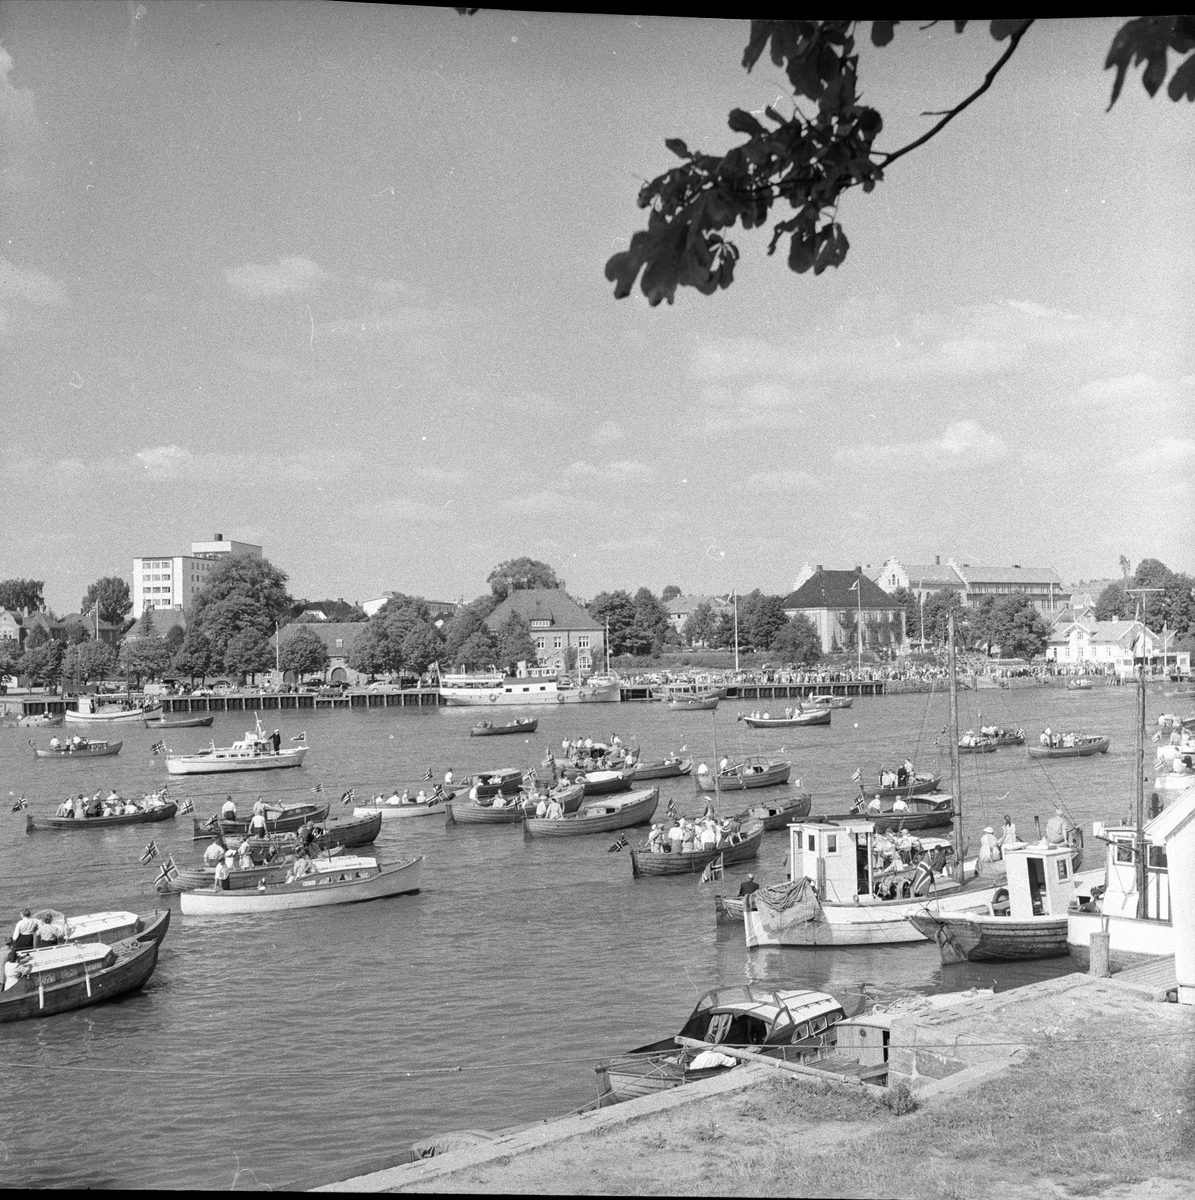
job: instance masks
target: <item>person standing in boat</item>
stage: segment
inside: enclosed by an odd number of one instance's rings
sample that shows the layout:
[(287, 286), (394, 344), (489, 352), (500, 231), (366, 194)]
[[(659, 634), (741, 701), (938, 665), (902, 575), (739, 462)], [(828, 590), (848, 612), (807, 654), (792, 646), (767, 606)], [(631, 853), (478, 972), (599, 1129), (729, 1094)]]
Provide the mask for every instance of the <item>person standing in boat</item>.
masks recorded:
[[(230, 869), (228, 859), (222, 856), (215, 868), (214, 886), (217, 891), (222, 890), (228, 890), (230, 886), (229, 883)], [(230, 856), (232, 851), (228, 851)]]
[(224, 853), (226, 848), (221, 841), (217, 840), (211, 843), (205, 850), (203, 856), (203, 861), (206, 867), (213, 867), (224, 858)]
[(24, 908), (13, 930), (12, 937), (13, 947), (18, 950), (32, 949), (39, 922), (33, 918), (29, 908)]
[(1015, 825), (1010, 815), (1006, 814), (1003, 819), (1003, 825), (1000, 839), (998, 844), (1002, 855), (1008, 850), (1019, 844)]
[(234, 821), (237, 819), (237, 810), (236, 805), (231, 795), (228, 795), (221, 809), (221, 820)]
[(275, 729), (269, 740), (274, 754), (278, 754), (280, 752), (281, 740), (280, 730)]
[(753, 874), (749, 873), (746, 878), (740, 885), (737, 894), (739, 899), (743, 899), (745, 908), (750, 909), (754, 909), (754, 895), (759, 889), (760, 885), (756, 882)]
[(978, 856), (981, 867), (985, 864), (992, 864), (998, 861), (1001, 856), (999, 844), (995, 836), (993, 827), (984, 827), (980, 842)]

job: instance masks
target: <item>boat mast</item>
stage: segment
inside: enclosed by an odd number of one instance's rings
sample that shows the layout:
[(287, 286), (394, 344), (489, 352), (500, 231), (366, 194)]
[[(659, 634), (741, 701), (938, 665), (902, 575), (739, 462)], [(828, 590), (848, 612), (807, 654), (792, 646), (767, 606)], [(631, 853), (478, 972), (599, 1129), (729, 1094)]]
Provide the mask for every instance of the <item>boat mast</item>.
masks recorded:
[(1136, 752), (1135, 757), (1136, 771), (1135, 790), (1136, 812), (1135, 850), (1137, 901), (1137, 919), (1146, 919), (1148, 915), (1147, 892), (1147, 852), (1144, 834), (1144, 771), (1146, 700), (1144, 653), (1137, 665), (1136, 720)]
[(954, 615), (952, 610), (948, 616), (948, 663), (950, 684), (949, 699), (950, 725), (950, 738), (949, 742), (952, 790), (954, 797), (955, 818), (954, 830), (955, 852), (955, 871), (960, 883), (963, 879), (962, 812), (961, 777), (959, 767), (958, 742), (959, 738)]
[(734, 638), (735, 660), (735, 669), (736, 675), (739, 671), (739, 647), (738, 624), (737, 586), (734, 593)]

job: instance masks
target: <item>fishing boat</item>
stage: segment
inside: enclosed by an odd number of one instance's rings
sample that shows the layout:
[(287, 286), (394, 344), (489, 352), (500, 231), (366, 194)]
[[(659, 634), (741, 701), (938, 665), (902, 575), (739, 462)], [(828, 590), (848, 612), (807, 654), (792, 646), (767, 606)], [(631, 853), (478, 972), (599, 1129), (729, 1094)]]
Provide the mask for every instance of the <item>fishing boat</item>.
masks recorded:
[(276, 749), (272, 739), (266, 735), (261, 723), (257, 719), (254, 731), (249, 731), (229, 747), (216, 747), (214, 740), (209, 748), (191, 754), (166, 754), (166, 768), (170, 775), (187, 775), (240, 772), (292, 768), (301, 766), (309, 748), (306, 744)]
[(835, 709), (851, 709), (853, 702), (853, 697), (828, 694), (816, 694), (801, 702), (802, 708), (817, 707)]
[(731, 835), (734, 839), (719, 846), (686, 852), (651, 853), (647, 847), (630, 848), (633, 878), (699, 873), (720, 856), (724, 866), (756, 858), (765, 832), (762, 821), (750, 821), (742, 825), (739, 835)]
[[(864, 818), (796, 823), (790, 826), (789, 880), (754, 892), (743, 916), (747, 947), (900, 944), (926, 940), (908, 918), (928, 905), (935, 911), (950, 913), (985, 908), (1005, 881), (999, 864), (992, 864), (993, 876), (980, 878), (977, 862), (963, 862), (960, 820), (954, 831), (953, 863), (944, 845), (922, 849), (919, 858), (913, 846), (908, 863), (894, 855), (889, 862), (878, 852), (876, 823)], [(953, 613), (948, 618), (948, 652), (950, 681), (951, 775), (957, 796), (961, 782), (957, 744), (959, 738)]]
[[(525, 813), (534, 813), (538, 801), (502, 796), (487, 799), (452, 801), (445, 806), (445, 825), (476, 824), (515, 824), (521, 822)], [(547, 794), (549, 798), (556, 798), (565, 814), (574, 813), (580, 808), (584, 797), (584, 788), (581, 782), (558, 787)]]
[(18, 717), (16, 723), (18, 727), (56, 727), (64, 724), (64, 714), (39, 713)]
[(619, 770), (599, 770), (587, 772), (578, 777), (584, 788), (584, 794), (588, 796), (609, 794), (627, 791), (631, 788), (635, 775), (633, 767)]
[(35, 757), (41, 759), (66, 759), (104, 757), (118, 754), (123, 745), (122, 741), (112, 742), (75, 738), (59, 743), (59, 739), (53, 738), (47, 749), (34, 748)]
[(535, 732), (538, 726), (538, 718), (517, 719), (504, 724), (496, 725), (488, 721), (482, 722), (472, 727), (470, 731), (470, 737), (483, 737)]
[(532, 677), (508, 677), (499, 672), (493, 671), (476, 674), (446, 674), (440, 676), (439, 696), (444, 703), (454, 706), (513, 706), (574, 703), (607, 703), (621, 701), (620, 681), (614, 676), (593, 676), (587, 681), (579, 684), (554, 678)]
[(662, 760), (638, 761), (633, 766), (633, 782), (638, 783), (645, 780), (686, 776), (692, 771), (692, 757), (683, 759), (674, 755)]
[(659, 803), (659, 788), (655, 787), (636, 791), (612, 799), (586, 804), (575, 813), (556, 818), (538, 818), (529, 814), (524, 816), (523, 825), (524, 837), (527, 841), (537, 837), (564, 837), (609, 832), (649, 823)]
[(788, 782), (793, 764), (786, 760), (771, 759), (758, 756), (751, 756), (728, 764), (715, 774), (702, 763), (694, 776), (698, 791), (724, 791), (754, 789), (780, 785)]
[(744, 821), (761, 820), (765, 831), (779, 830), (794, 821), (801, 820), (808, 816), (811, 806), (812, 796), (809, 792), (754, 805), (747, 809), (740, 819)]
[[(270, 834), (295, 832), (305, 823), (317, 824), (325, 820), (330, 812), (330, 804), (304, 803), (267, 808), (265, 813), (267, 830)], [(251, 817), (227, 819), (214, 814), (204, 821), (193, 817), (193, 840), (209, 839), (217, 832), (223, 835), (248, 836)]]
[(1087, 757), (1108, 752), (1111, 739), (1103, 735), (1076, 735), (1064, 735), (1063, 744), (1055, 746), (1027, 746), (1028, 757), (1039, 759), (1057, 759)]
[(145, 728), (164, 729), (170, 729), (200, 727), (210, 727), (214, 721), (214, 713), (205, 715), (182, 715), (160, 716), (144, 719)]
[[(833, 1043), (833, 1028), (846, 1017), (841, 1006), (831, 995), (806, 989), (774, 990), (757, 983), (716, 989), (703, 995), (677, 1035), (669, 1036), (595, 1065), (601, 1107), (717, 1076), (737, 1065), (738, 1059), (718, 1052), (718, 1047), (733, 1047), (792, 1062), (807, 1062), (822, 1057)], [(692, 1048), (678, 1044), (683, 1039), (695, 1044)]]
[(808, 709), (788, 710), (786, 715), (774, 717), (767, 713), (760, 715), (739, 713), (737, 719), (743, 721), (750, 727), (759, 729), (830, 725), (832, 717), (831, 710), (828, 706)]
[(102, 725), (121, 723), (132, 723), (141, 722), (149, 715), (158, 711), (158, 706), (125, 707), (116, 705), (100, 705), (93, 696), (80, 696), (77, 700), (78, 709), (68, 709), (63, 715), (67, 724)]
[(956, 913), (935, 912), (930, 906), (908, 918), (917, 930), (938, 945), (943, 965), (966, 961), (1019, 961), (1067, 955), (1068, 910), (1090, 901), (1092, 887), (1103, 882), (1103, 871), (1089, 872), (1082, 878), (1075, 874), (1071, 847), (1043, 845), (1005, 851), (1006, 885), (996, 891), (986, 910)]
[(354, 903), (420, 892), (423, 856), (383, 864), (373, 858), (338, 856), (311, 864), (315, 869), (311, 873), (279, 883), (261, 882), (256, 889), (236, 890), (196, 890), (183, 892), (180, 899), (181, 912), (189, 916), (242, 915)]
[(715, 710), (721, 699), (715, 691), (688, 696), (674, 696), (668, 699), (667, 708), (671, 711), (708, 711)]
[(44, 908), (33, 911), (33, 917), (44, 925), (51, 926), (59, 944), (110, 943), (134, 937), (142, 941), (162, 941), (169, 927), (170, 909), (155, 910), (151, 917), (143, 917), (128, 911), (106, 911), (68, 916), (57, 910)]
[(911, 780), (903, 783), (884, 784), (883, 779), (884, 772), (881, 772), (879, 786), (873, 785), (867, 789), (869, 795), (878, 796), (884, 801), (893, 800), (899, 797), (909, 799), (915, 796), (924, 796), (936, 792), (942, 779), (939, 773), (915, 772)]
[(0, 996), (0, 1022), (45, 1017), (107, 1001), (141, 988), (152, 974), (157, 962), (159, 941), (128, 938), (110, 945), (98, 942), (74, 943), (34, 950), (20, 956), (29, 972)]
[(71, 831), (87, 831), (94, 832), (122, 826), (161, 822), (175, 817), (178, 807), (177, 803), (166, 799), (165, 791), (144, 797), (141, 801), (128, 801), (137, 808), (136, 812), (107, 816), (85, 817), (60, 816), (56, 814), (51, 816), (39, 817), (26, 813), (26, 833), (40, 830)]

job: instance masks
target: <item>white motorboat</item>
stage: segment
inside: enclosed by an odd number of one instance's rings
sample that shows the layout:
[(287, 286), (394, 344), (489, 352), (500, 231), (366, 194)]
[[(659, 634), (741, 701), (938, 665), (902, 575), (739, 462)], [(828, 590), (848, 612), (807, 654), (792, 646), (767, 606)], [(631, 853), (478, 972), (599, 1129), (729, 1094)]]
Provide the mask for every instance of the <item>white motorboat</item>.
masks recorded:
[(63, 715), (67, 724), (102, 725), (141, 722), (148, 716), (159, 712), (158, 706), (127, 708), (116, 706), (100, 706), (93, 696), (79, 696), (77, 710), (67, 710)]
[(573, 703), (595, 703), (618, 702), (621, 698), (620, 683), (616, 676), (595, 676), (579, 684), (550, 677), (507, 677), (499, 671), (470, 674), (447, 674), (440, 677), (439, 695), (446, 704), (454, 706), (516, 706)]
[(255, 730), (248, 732), (229, 747), (216, 747), (213, 740), (211, 748), (188, 754), (167, 753), (166, 762), (167, 772), (172, 775), (187, 775), (269, 770), (301, 766), (309, 747), (305, 744), (297, 746), (275, 749), (272, 739), (266, 735), (258, 719)]
[(251, 914), (353, 903), (419, 892), (424, 856), (386, 864), (379, 863), (376, 859), (342, 855), (313, 862), (311, 873), (276, 884), (263, 883), (256, 889), (232, 890), (201, 889), (183, 892), (180, 898), (181, 910), (186, 915), (216, 915)]

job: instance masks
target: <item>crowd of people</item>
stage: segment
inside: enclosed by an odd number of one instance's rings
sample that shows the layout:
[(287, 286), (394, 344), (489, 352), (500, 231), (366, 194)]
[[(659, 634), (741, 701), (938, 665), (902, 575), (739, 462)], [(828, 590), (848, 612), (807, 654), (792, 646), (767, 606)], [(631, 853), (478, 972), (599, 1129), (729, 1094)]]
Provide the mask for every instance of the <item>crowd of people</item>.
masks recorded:
[(114, 789), (110, 789), (106, 798), (101, 789), (89, 798), (80, 792), (77, 796), (69, 796), (62, 801), (55, 813), (57, 818), (88, 819), (132, 815), (163, 807), (165, 802), (159, 792), (137, 801), (120, 796)]
[(715, 851), (737, 843), (743, 839), (738, 820), (732, 817), (720, 821), (707, 806), (706, 812), (697, 818), (674, 817), (670, 828), (661, 823), (653, 823), (647, 839), (647, 846), (650, 853), (687, 853)]

